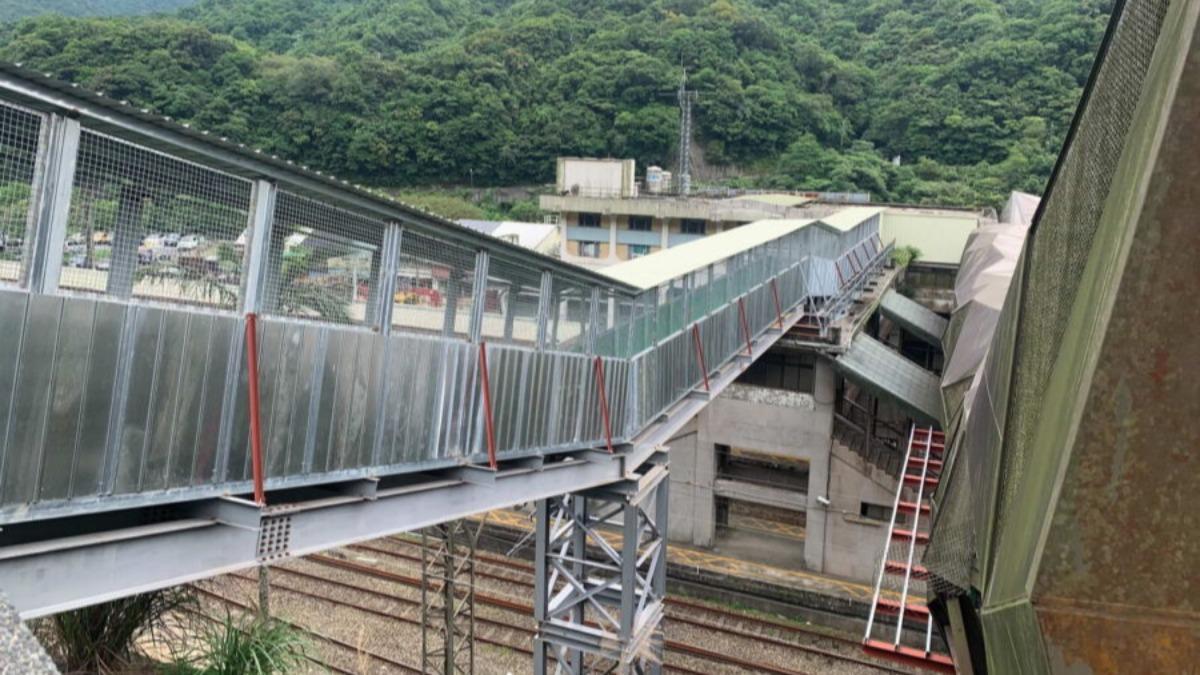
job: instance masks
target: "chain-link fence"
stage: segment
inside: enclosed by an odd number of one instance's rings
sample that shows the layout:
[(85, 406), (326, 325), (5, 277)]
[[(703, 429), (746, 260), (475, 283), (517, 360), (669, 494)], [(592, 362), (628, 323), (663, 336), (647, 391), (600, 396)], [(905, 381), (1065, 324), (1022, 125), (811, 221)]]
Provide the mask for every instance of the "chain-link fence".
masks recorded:
[(21, 279), (26, 258), (26, 245), (34, 207), (33, 190), (37, 168), (39, 141), (43, 123), (42, 115), (8, 104), (0, 104), (0, 283), (14, 283)]
[(366, 324), (368, 301), (376, 291), (385, 222), (371, 219), (345, 209), (290, 192), (280, 191), (276, 200), (267, 260), (264, 308), (266, 312), (290, 317), (318, 320), (341, 324)]
[(247, 222), (251, 188), (248, 181), (117, 138), (86, 129), (81, 132), (59, 287), (123, 298), (133, 297), (230, 309), (237, 308), (245, 245), (243, 234)]

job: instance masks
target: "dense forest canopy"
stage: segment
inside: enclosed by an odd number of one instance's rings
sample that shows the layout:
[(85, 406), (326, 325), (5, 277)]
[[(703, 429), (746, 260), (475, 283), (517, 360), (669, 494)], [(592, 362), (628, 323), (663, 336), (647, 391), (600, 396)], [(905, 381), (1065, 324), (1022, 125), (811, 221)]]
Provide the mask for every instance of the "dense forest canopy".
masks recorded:
[(0, 59), (15, 61), (358, 181), (387, 186), (457, 183), (506, 184), (548, 181), (557, 155), (619, 156), (670, 166), (675, 150), (678, 114), (673, 94), (684, 67), (698, 96), (695, 113), (696, 135), (707, 163), (737, 166), (741, 183), (772, 187), (871, 191), (878, 200), (996, 205), (1011, 188), (1040, 192), (1070, 122), (1111, 8), (1111, 0), (434, 0), (201, 0), (170, 17), (90, 19), (39, 16), (0, 27)]
[(0, 21), (9, 21), (22, 18), (46, 14), (61, 14), (71, 16), (122, 16), (169, 12), (194, 3), (196, 0), (0, 0)]

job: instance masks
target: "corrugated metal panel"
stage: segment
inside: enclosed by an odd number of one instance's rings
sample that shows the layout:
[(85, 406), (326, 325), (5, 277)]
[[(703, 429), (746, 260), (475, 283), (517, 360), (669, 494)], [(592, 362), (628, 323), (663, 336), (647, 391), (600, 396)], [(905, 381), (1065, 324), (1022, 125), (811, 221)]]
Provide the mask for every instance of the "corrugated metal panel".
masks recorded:
[(847, 376), (897, 402), (924, 420), (940, 424), (942, 415), (939, 382), (936, 375), (918, 366), (884, 344), (864, 334), (858, 334), (854, 339), (849, 349), (835, 361), (838, 368)]
[(903, 328), (915, 336), (931, 345), (939, 347), (948, 323), (946, 319), (916, 302), (894, 291), (889, 289), (881, 300), (880, 309), (883, 314), (900, 324)]

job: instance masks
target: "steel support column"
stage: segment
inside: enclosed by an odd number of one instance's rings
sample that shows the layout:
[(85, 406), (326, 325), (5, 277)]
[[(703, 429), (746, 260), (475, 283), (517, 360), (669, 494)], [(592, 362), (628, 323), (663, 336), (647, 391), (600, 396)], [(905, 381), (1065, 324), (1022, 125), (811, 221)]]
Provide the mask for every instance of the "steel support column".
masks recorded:
[(666, 590), (666, 546), (668, 490), (666, 455), (659, 454), (626, 480), (604, 487), (538, 502), (536, 514), (535, 618), (538, 622), (534, 653), (535, 674), (596, 672), (661, 673), (664, 641), (660, 627)]

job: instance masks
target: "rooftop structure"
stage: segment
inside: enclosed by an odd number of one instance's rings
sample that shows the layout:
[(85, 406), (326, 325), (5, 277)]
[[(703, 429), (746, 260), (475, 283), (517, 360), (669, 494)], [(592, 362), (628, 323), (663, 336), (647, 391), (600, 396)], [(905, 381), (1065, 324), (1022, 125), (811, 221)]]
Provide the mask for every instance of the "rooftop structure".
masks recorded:
[(496, 221), (463, 219), (458, 223), (471, 229), (546, 255), (556, 255), (559, 250), (558, 230), (556, 226), (543, 223), (533, 223), (514, 221)]
[(640, 192), (636, 196), (569, 194), (542, 195), (540, 202), (541, 209), (557, 214), (563, 259), (593, 268), (615, 264), (763, 220), (822, 220), (828, 226), (839, 227), (840, 218), (854, 223), (868, 213), (880, 215), (882, 238), (899, 246), (919, 249), (920, 264), (948, 269), (956, 266), (969, 233), (984, 221), (978, 213), (969, 210), (923, 207), (857, 205), (823, 201), (817, 193), (764, 193), (717, 197), (697, 195), (688, 197)]

